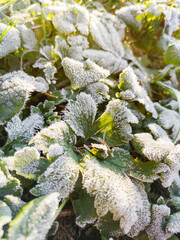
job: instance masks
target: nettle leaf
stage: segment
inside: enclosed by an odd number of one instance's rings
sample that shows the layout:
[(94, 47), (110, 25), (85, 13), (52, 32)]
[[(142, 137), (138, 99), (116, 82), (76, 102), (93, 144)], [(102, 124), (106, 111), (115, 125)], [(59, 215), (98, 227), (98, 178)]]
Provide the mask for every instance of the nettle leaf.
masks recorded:
[[(48, 153), (48, 151), (49, 147), (53, 144), (59, 144), (63, 149), (63, 153), (65, 149), (69, 149), (76, 141), (76, 137), (74, 134), (74, 133), (69, 127), (66, 122), (62, 121), (61, 121), (54, 123), (47, 128), (43, 128), (40, 132), (39, 131), (30, 143), (34, 143), (35, 147), (36, 148), (41, 151), (43, 151), (44, 154)], [(62, 153), (62, 149), (60, 152), (60, 156)]]
[(169, 217), (168, 222), (166, 226), (166, 230), (169, 232), (174, 233), (179, 233), (180, 231), (180, 212), (177, 212), (173, 214)]
[(0, 77), (0, 91), (1, 89), (0, 96), (1, 108), (0, 112), (1, 114), (0, 119), (0, 123), (11, 119), (14, 115), (19, 113), (24, 107), (26, 102), (28, 99), (31, 92), (36, 91), (41, 92), (45, 92), (49, 89), (48, 85), (43, 78), (37, 77), (39, 78), (36, 78), (32, 76), (27, 75), (25, 72), (21, 71), (14, 72), (8, 73)]
[(16, 25), (16, 28), (19, 30), (21, 39), (22, 39), (22, 44), (24, 49), (33, 50), (37, 49), (38, 47), (38, 42), (36, 38), (35, 34), (32, 29), (28, 28), (26, 25), (22, 24), (23, 25)]
[(180, 40), (178, 40), (174, 38), (173, 37), (173, 41), (169, 44), (167, 51), (165, 53), (164, 60), (166, 64), (168, 64), (179, 65), (180, 63), (180, 53), (179, 55), (180, 49)]
[(94, 204), (98, 216), (103, 217), (110, 211), (113, 215), (113, 220), (116, 221), (120, 220), (120, 229), (122, 229), (123, 233), (131, 236), (135, 236), (149, 224), (150, 220), (150, 205), (143, 185), (135, 181), (132, 182), (127, 175), (115, 172), (104, 166), (93, 157), (89, 158), (85, 156), (83, 167), (84, 168), (82, 172), (83, 178), (83, 186), (91, 196), (95, 197)]
[(172, 133), (171, 135), (170, 135), (174, 142), (175, 143), (177, 143), (180, 139), (180, 116), (176, 111), (172, 110), (166, 108), (161, 106), (160, 104), (156, 103), (155, 102), (155, 106), (159, 114), (158, 119), (160, 125), (164, 128), (168, 130), (169, 129), (171, 129)]
[(52, 194), (40, 197), (33, 200), (26, 204), (18, 214), (13, 221), (10, 222), (8, 232), (8, 239), (10, 240), (25, 239), (30, 239), (34, 240), (38, 239), (40, 240), (44, 240), (55, 218), (56, 212), (58, 208), (58, 202), (59, 202), (58, 198), (59, 194), (57, 193), (52, 193)]
[(66, 108), (65, 113), (65, 120), (78, 136), (80, 136), (84, 138), (90, 135), (93, 129), (93, 125), (95, 118), (97, 110), (96, 104), (93, 98), (88, 94), (82, 92), (78, 95), (77, 96), (75, 101), (71, 100), (69, 102)]
[(100, 104), (109, 99), (110, 97), (108, 93), (109, 93), (109, 87), (105, 84), (101, 82), (96, 82), (91, 84), (86, 87), (86, 92), (91, 95), (94, 100), (95, 100), (96, 104)]
[(94, 199), (88, 195), (86, 191), (84, 189), (80, 189), (82, 190), (78, 191), (79, 195), (79, 198), (73, 201), (73, 206), (76, 216), (76, 224), (82, 228), (83, 228), (88, 224), (92, 224), (96, 221), (97, 217), (96, 211), (94, 207)]
[(54, 19), (53, 17), (53, 22), (54, 26), (59, 32), (63, 34), (67, 34), (72, 33), (78, 31), (82, 34), (84, 35), (88, 35), (89, 31), (89, 13), (84, 6), (80, 6), (76, 4), (72, 5), (70, 4), (66, 7), (64, 6), (60, 12), (56, 13)]
[(18, 115), (16, 115), (8, 122), (6, 127), (5, 128), (8, 134), (8, 137), (11, 142), (16, 142), (17, 144), (21, 143), (25, 145), (26, 144), (32, 139), (35, 134), (37, 130), (41, 129), (43, 127), (44, 121), (42, 116), (36, 113), (34, 114), (32, 114), (24, 120), (22, 121)]
[(174, 148), (174, 144), (168, 138), (162, 137), (161, 137), (156, 140), (154, 140), (151, 134), (147, 133), (137, 133), (139, 134), (135, 134), (133, 140), (133, 145), (137, 153), (138, 153), (147, 158), (151, 161), (159, 162), (165, 160), (168, 155), (173, 148)]
[(2, 58), (11, 53), (17, 50), (20, 46), (21, 42), (20, 38), (20, 34), (18, 30), (14, 27), (7, 26), (6, 24), (2, 23), (0, 23), (0, 36), (6, 31), (5, 35), (3, 37), (0, 42), (0, 58)]
[(153, 239), (164, 240), (169, 239), (173, 234), (169, 232), (165, 231), (166, 223), (165, 219), (169, 217), (170, 215), (170, 208), (165, 205), (158, 205), (154, 204), (152, 207), (152, 219), (150, 225), (146, 228), (146, 232), (147, 232), (149, 240), (155, 240)]
[(60, 199), (64, 199), (68, 197), (73, 190), (79, 175), (79, 168), (77, 162), (77, 158), (75, 154), (76, 153), (71, 153), (71, 156), (66, 153), (57, 158), (46, 170), (39, 178), (35, 187), (31, 189), (31, 193), (36, 196), (47, 194), (54, 192), (59, 192), (59, 197)]
[(20, 185), (20, 181), (14, 177), (10, 174), (6, 164), (6, 158), (4, 158), (4, 162), (2, 161), (0, 161), (0, 177), (1, 175), (0, 184), (0, 199), (3, 199), (5, 195), (12, 194), (19, 197), (22, 195), (22, 189)]
[(110, 72), (101, 67), (100, 67), (90, 60), (86, 60), (86, 65), (84, 66), (82, 62), (77, 61), (66, 57), (66, 58), (63, 59), (62, 64), (65, 74), (70, 80), (72, 85), (72, 88), (75, 90), (88, 85), (91, 83), (96, 82), (101, 79), (104, 78), (108, 77), (110, 74)]
[(107, 69), (112, 73), (117, 73), (124, 69), (128, 65), (126, 60), (122, 59), (124, 55), (125, 51), (123, 45), (121, 41), (120, 35), (115, 28), (112, 21), (109, 21), (102, 17), (100, 18), (97, 17), (95, 13), (91, 15), (90, 24), (90, 31), (93, 41), (103, 50), (88, 49), (83, 52), (83, 56), (92, 60), (98, 64), (99, 65)]
[(10, 209), (6, 203), (0, 200), (0, 239), (3, 235), (3, 226), (10, 222), (12, 218), (11, 210)]
[(66, 40), (63, 36), (56, 36), (55, 39), (55, 52), (62, 60), (65, 56), (66, 57), (72, 58), (76, 60), (81, 61), (83, 60), (83, 50), (87, 48), (89, 43), (86, 37), (81, 35), (69, 35)]
[(138, 123), (138, 120), (136, 116), (132, 113), (130, 109), (127, 108), (127, 103), (118, 99), (114, 99), (116, 100), (111, 100), (108, 104), (105, 111), (97, 121), (98, 128), (102, 130), (99, 132), (105, 136), (103, 138), (108, 145), (113, 146), (117, 146), (121, 145), (121, 144), (129, 141), (133, 137), (132, 133), (132, 129), (130, 123)]
[(120, 75), (119, 81), (120, 79), (119, 88), (123, 91), (119, 93), (121, 97), (126, 100), (137, 101), (145, 106), (146, 111), (152, 113), (153, 117), (156, 118), (158, 116), (155, 108), (154, 107), (153, 103), (148, 96), (146, 91), (145, 88), (142, 87), (138, 81), (138, 79), (136, 75), (131, 67), (127, 67)]
[(123, 21), (130, 29), (135, 30), (140, 30), (142, 26), (142, 17), (141, 19), (137, 19), (138, 14), (140, 16), (141, 16), (143, 9), (144, 11), (145, 5), (141, 4), (136, 5), (132, 5), (123, 7), (116, 11), (116, 14), (119, 18), (123, 20)]
[(17, 173), (25, 177), (30, 179), (35, 178), (38, 173), (39, 169), (40, 159), (40, 155), (37, 149), (33, 147), (25, 147), (20, 150), (16, 152), (15, 153), (13, 159), (14, 157), (14, 168)]
[(11, 210), (12, 216), (13, 219), (21, 209), (21, 208), (27, 203), (23, 201), (19, 198), (15, 196), (11, 195), (7, 195), (4, 197), (4, 201), (8, 206)]

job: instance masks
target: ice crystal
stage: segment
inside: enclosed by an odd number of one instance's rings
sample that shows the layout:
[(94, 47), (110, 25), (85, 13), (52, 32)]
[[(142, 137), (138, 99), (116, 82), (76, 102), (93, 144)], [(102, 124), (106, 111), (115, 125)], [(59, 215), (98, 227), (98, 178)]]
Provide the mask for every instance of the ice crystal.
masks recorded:
[(65, 120), (75, 132), (76, 134), (77, 135), (83, 137), (88, 136), (92, 131), (92, 126), (94, 122), (97, 110), (96, 104), (93, 98), (88, 94), (82, 92), (77, 96), (76, 101), (70, 100), (66, 108), (65, 115)]
[(153, 117), (156, 118), (157, 118), (157, 113), (152, 102), (148, 96), (146, 90), (142, 87), (138, 81), (137, 77), (131, 67), (127, 67), (120, 75), (120, 89), (123, 91), (119, 93), (121, 97), (126, 100), (130, 100), (137, 101), (144, 105), (147, 111), (151, 113), (152, 113)]
[(70, 156), (66, 154), (62, 154), (64, 155), (59, 156), (46, 170), (39, 178), (37, 182), (37, 184), (32, 190), (31, 188), (31, 193), (36, 196), (48, 194), (54, 192), (59, 192), (59, 197), (60, 199), (64, 199), (70, 195), (70, 194), (73, 190), (79, 174), (79, 171), (78, 166), (74, 159)]
[(85, 7), (74, 4), (75, 5), (70, 5), (65, 9), (61, 9), (63, 10), (56, 14), (55, 13), (55, 17), (53, 19), (53, 23), (55, 27), (59, 32), (63, 34), (67, 34), (75, 32), (78, 30), (81, 34), (86, 35), (88, 35), (89, 31), (89, 26), (88, 28), (89, 20), (89, 13), (86, 9)]
[[(17, 50), (20, 46), (21, 42), (20, 38), (20, 34), (18, 30), (16, 28), (12, 27), (13, 28), (9, 29), (7, 33), (5, 34), (0, 42), (0, 58), (2, 58), (9, 54)], [(2, 23), (0, 23), (0, 35), (4, 33), (3, 32), (9, 28), (11, 28)]]
[(172, 235), (173, 234), (165, 231), (165, 226), (163, 226), (164, 219), (170, 216), (170, 208), (165, 205), (158, 205), (154, 204), (152, 207), (152, 220), (150, 224), (147, 228), (146, 231), (148, 235), (149, 240), (164, 240), (169, 239)]
[(63, 59), (62, 64), (65, 73), (67, 77), (71, 80), (72, 86), (73, 89), (75, 90), (79, 88), (84, 87), (91, 83), (96, 82), (102, 78), (105, 78), (109, 76), (110, 74), (110, 72), (100, 67), (90, 60), (88, 59), (86, 62), (86, 66), (84, 66), (82, 62), (77, 61), (66, 57), (66, 58)]
[(18, 140), (23, 143), (25, 140), (25, 144), (26, 143), (31, 140), (34, 135), (36, 132), (36, 130), (38, 130), (42, 128), (43, 126), (44, 120), (43, 122), (43, 117), (38, 114), (34, 113), (36, 114), (32, 114), (24, 120), (22, 121), (19, 117), (18, 115), (15, 115), (7, 124), (6, 128), (5, 128), (8, 134), (9, 139), (12, 141)]
[[(94, 158), (88, 159), (88, 157), (85, 161), (83, 175), (83, 186), (87, 191), (90, 195), (95, 197), (94, 205), (96, 209), (97, 213), (99, 217), (105, 216), (109, 210), (113, 215), (113, 220), (116, 221), (120, 220), (120, 227), (126, 235), (130, 232), (132, 227), (139, 221), (139, 224), (137, 232), (133, 234), (133, 236), (138, 234), (138, 232), (146, 227), (150, 221), (150, 205), (148, 201), (146, 193), (142, 184), (137, 183), (133, 183), (128, 176), (115, 173), (111, 170), (100, 165), (100, 163)], [(141, 222), (140, 218), (145, 219)]]

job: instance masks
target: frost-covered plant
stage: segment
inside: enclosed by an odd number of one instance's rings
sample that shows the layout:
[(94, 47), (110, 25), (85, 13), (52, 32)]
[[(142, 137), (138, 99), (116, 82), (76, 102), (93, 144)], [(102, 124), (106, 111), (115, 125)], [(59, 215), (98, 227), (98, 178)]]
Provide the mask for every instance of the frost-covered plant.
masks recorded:
[(56, 219), (66, 202), (70, 200), (72, 205), (66, 205), (76, 213), (76, 224), (81, 229), (78, 233), (80, 239), (95, 239), (94, 236), (100, 236), (104, 240), (118, 238), (132, 240), (163, 240), (167, 239), (176, 240), (176, 236), (180, 231), (180, 107), (179, 77), (180, 49), (180, 6), (179, 2), (145, 1), (97, 1), (26, 0), (8, 7), (9, 2), (1, 5), (0, 42), (0, 212), (0, 238), (9, 240), (36, 239), (45, 240), (55, 233), (58, 228)]

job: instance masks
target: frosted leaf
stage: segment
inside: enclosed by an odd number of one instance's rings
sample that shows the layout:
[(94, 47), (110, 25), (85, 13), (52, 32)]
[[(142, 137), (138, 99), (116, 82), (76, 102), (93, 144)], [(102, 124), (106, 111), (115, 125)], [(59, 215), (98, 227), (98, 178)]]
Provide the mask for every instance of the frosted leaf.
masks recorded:
[(150, 123), (149, 125), (148, 123), (148, 126), (151, 131), (153, 135), (156, 139), (160, 137), (164, 137), (168, 138), (168, 135), (165, 130), (158, 125), (159, 124), (154, 123)]
[[(85, 160), (83, 174), (83, 186), (91, 196), (95, 197), (94, 204), (98, 216), (101, 217), (105, 216), (109, 210), (113, 215), (113, 220), (116, 221), (120, 220), (120, 227), (124, 232), (124, 234), (128, 234), (131, 229), (136, 222), (140, 220), (140, 216), (144, 218), (146, 222), (140, 223), (139, 229), (143, 229), (147, 226), (150, 221), (150, 205), (148, 201), (146, 193), (143, 186), (139, 183), (133, 183), (130, 178), (125, 175), (118, 174), (111, 170), (103, 166), (94, 158), (88, 159), (87, 157)], [(134, 234), (137, 235), (138, 233)]]
[(55, 218), (55, 215), (58, 208), (58, 193), (52, 193), (52, 194), (40, 197), (33, 200), (26, 204), (19, 213), (13, 220), (9, 225), (8, 234), (8, 239), (11, 240), (15, 240), (19, 239), (24, 240), (28, 239), (35, 240), (39, 239), (40, 240), (44, 240)]
[(109, 87), (105, 84), (100, 82), (96, 82), (91, 84), (86, 87), (86, 91), (89, 95), (90, 94), (97, 104), (99, 104), (103, 102), (108, 99), (109, 99), (110, 96), (108, 95), (109, 91)]
[(6, 176), (2, 170), (0, 170), (0, 188), (4, 187), (9, 181), (6, 177)]
[(80, 136), (84, 138), (90, 135), (92, 131), (93, 125), (95, 118), (97, 110), (97, 108), (96, 104), (94, 100), (90, 95), (83, 92), (82, 92), (77, 96), (76, 101), (70, 100), (66, 108), (65, 113), (65, 120), (70, 126), (78, 136)]
[(31, 50), (37, 49), (38, 45), (38, 41), (37, 40), (34, 31), (29, 28), (25, 25), (18, 25), (15, 27), (19, 30), (22, 41), (23, 48)]
[(49, 81), (55, 78), (54, 77), (54, 76), (57, 71), (57, 70), (54, 66), (52, 62), (47, 60), (44, 58), (39, 58), (35, 63), (33, 66), (34, 68), (38, 68), (43, 69), (44, 74), (45, 72), (45, 77), (47, 81)]
[(12, 194), (15, 196), (21, 196), (22, 192), (22, 189), (20, 185), (20, 181), (12, 176), (9, 172), (6, 165), (5, 167), (4, 165), (3, 169), (0, 165), (0, 174), (2, 178), (1, 177), (0, 184), (0, 199), (3, 199), (5, 195)]
[(159, 123), (163, 128), (167, 129), (171, 129), (172, 131), (171, 137), (174, 141), (176, 144), (180, 139), (180, 116), (177, 112), (173, 110), (167, 109), (161, 106), (160, 104), (156, 103), (155, 106), (158, 112), (159, 112), (159, 115), (158, 119)]
[(166, 8), (168, 9), (164, 10), (165, 18), (165, 22), (167, 30), (169, 36), (172, 36), (173, 32), (177, 31), (179, 27), (180, 23), (179, 16), (179, 10), (177, 8), (173, 7), (171, 8)]
[(38, 170), (39, 164), (40, 155), (36, 148), (32, 147), (25, 147), (20, 150), (14, 153), (14, 168), (18, 174), (19, 174), (27, 178), (35, 178), (36, 174)]
[(9, 29), (7, 33), (4, 36), (0, 42), (0, 59), (4, 57), (10, 53), (15, 52), (20, 46), (21, 42), (20, 38), (20, 34), (18, 30), (17, 29), (13, 27), (10, 30), (9, 28), (11, 27), (1, 23), (0, 24), (0, 36), (5, 30)]
[(170, 215), (170, 208), (165, 205), (158, 205), (154, 204), (152, 207), (152, 219), (151, 223), (146, 229), (146, 231), (148, 235), (149, 240), (164, 240), (169, 239), (172, 235), (172, 233), (166, 232), (165, 229), (165, 223), (164, 225), (165, 218), (169, 217)]
[(169, 168), (166, 173), (162, 173), (161, 179), (163, 187), (169, 187), (176, 178), (179, 177), (180, 165), (180, 145), (176, 145), (170, 152), (165, 161), (165, 162), (169, 167)]
[(180, 40), (175, 40), (177, 39), (173, 38), (173, 41), (171, 41), (164, 56), (164, 60), (166, 64), (171, 64), (179, 66), (180, 62)]
[(90, 24), (90, 32), (92, 37), (94, 41), (99, 47), (105, 51), (112, 53), (115, 56), (119, 58), (124, 56), (124, 48), (119, 35), (117, 31), (114, 26), (112, 21), (108, 21), (104, 18), (99, 18), (94, 14), (91, 15)]
[(123, 20), (126, 25), (131, 29), (136, 30), (140, 30), (142, 26), (142, 24), (140, 20), (139, 22), (136, 18), (137, 15), (141, 14), (145, 7), (144, 5), (140, 4), (132, 5), (123, 7), (116, 11), (116, 15), (122, 20)]
[(67, 148), (76, 142), (76, 138), (73, 133), (68, 126), (64, 121), (60, 121), (50, 125), (49, 127), (45, 128), (44, 128), (39, 132), (36, 135), (31, 142), (32, 143), (34, 143), (35, 147), (36, 148), (44, 153), (48, 153), (49, 150), (48, 150), (51, 145), (54, 144), (58, 143), (61, 147), (66, 148)]
[(5, 128), (8, 134), (9, 139), (12, 141), (16, 141), (23, 143), (27, 143), (33, 137), (37, 130), (38, 128), (38, 130), (42, 128), (44, 122), (43, 117), (38, 114), (34, 113), (35, 114), (32, 114), (24, 120), (23, 121), (18, 117), (20, 116), (16, 115), (8, 122), (6, 127)]
[(105, 141), (111, 146), (118, 146), (123, 143), (129, 141), (132, 137), (132, 129), (130, 123), (138, 123), (138, 120), (136, 116), (132, 113), (130, 109), (127, 108), (127, 103), (118, 99), (114, 99), (116, 100), (111, 100), (108, 104), (105, 111), (98, 120), (98, 125), (99, 129), (103, 129), (100, 132), (104, 134), (105, 138)]
[(68, 197), (73, 190), (79, 175), (79, 170), (78, 165), (75, 161), (70, 155), (64, 154), (63, 154), (56, 159), (46, 170), (39, 178), (37, 182), (37, 185), (33, 188), (32, 188), (30, 192), (35, 196), (43, 195), (48, 194), (54, 192), (59, 192), (59, 199), (64, 199)]
[(137, 101), (144, 105), (147, 111), (151, 113), (152, 113), (153, 117), (156, 118), (157, 118), (157, 113), (154, 107), (153, 103), (148, 96), (146, 90), (142, 87), (138, 81), (137, 77), (131, 67), (127, 67), (120, 75), (120, 89), (123, 91), (119, 93), (121, 97), (126, 100), (130, 100)]
[(3, 235), (3, 226), (10, 222), (12, 218), (11, 211), (9, 207), (8, 207), (6, 203), (0, 200), (0, 239)]
[(128, 66), (127, 61), (123, 59), (122, 58), (117, 56), (110, 52), (100, 50), (88, 49), (83, 51), (83, 56), (90, 59), (100, 66), (104, 68), (109, 70), (111, 74), (115, 74), (121, 71)]
[(27, 12), (31, 13), (33, 16), (34, 13), (39, 14), (41, 13), (41, 5), (38, 3), (33, 3), (35, 4), (31, 4), (27, 9)]
[(21, 209), (21, 208), (27, 203), (23, 201), (19, 198), (15, 196), (11, 195), (6, 195), (4, 198), (4, 200), (11, 210), (13, 219)]
[(57, 143), (50, 145), (47, 156), (48, 160), (49, 159), (56, 157), (63, 154), (64, 152), (63, 147), (61, 146)]
[(67, 43), (71, 46), (80, 46), (83, 48), (81, 49), (86, 49), (88, 47), (89, 43), (87, 39), (87, 37), (80, 35), (68, 35), (67, 38)]
[(49, 86), (45, 86), (43, 81), (42, 78), (36, 78), (32, 76), (27, 75), (25, 72), (21, 71), (13, 71), (15, 72), (8, 73), (0, 77), (0, 96), (1, 108), (0, 112), (1, 114), (0, 118), (0, 122), (5, 122), (3, 121), (9, 120), (16, 114), (17, 114), (24, 108), (25, 104), (28, 99), (31, 92), (36, 91), (38, 92), (43, 90), (47, 91)]
[(63, 10), (58, 13), (56, 13), (54, 19), (53, 17), (53, 22), (54, 26), (59, 32), (63, 34), (67, 34), (75, 32), (78, 30), (81, 34), (86, 35), (88, 35), (89, 31), (88, 25), (89, 23), (89, 13), (86, 9), (85, 7), (74, 4), (75, 5), (70, 5), (65, 9), (61, 9)]
[(177, 212), (173, 214), (169, 217), (168, 222), (166, 226), (166, 231), (170, 232), (171, 233), (179, 233), (180, 231), (180, 212)]
[(137, 133), (139, 134), (135, 134), (133, 140), (133, 145), (137, 153), (138, 153), (146, 157), (151, 161), (159, 162), (165, 160), (168, 155), (173, 148), (174, 148), (174, 144), (168, 138), (162, 137), (161, 137), (156, 140), (153, 139), (151, 134), (147, 133)]
[(66, 57), (66, 58), (63, 59), (62, 64), (66, 76), (71, 80), (72, 88), (75, 90), (79, 88), (84, 87), (91, 83), (96, 82), (102, 78), (106, 78), (107, 77), (110, 75), (110, 72), (100, 67), (90, 60), (86, 60), (86, 66), (84, 66), (82, 62), (77, 61)]

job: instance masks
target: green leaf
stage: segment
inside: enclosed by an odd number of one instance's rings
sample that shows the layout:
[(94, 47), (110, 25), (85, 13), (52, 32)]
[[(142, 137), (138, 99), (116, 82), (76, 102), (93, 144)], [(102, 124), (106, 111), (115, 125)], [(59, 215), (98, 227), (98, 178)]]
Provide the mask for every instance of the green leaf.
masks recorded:
[(3, 235), (3, 226), (10, 222), (12, 218), (11, 211), (7, 204), (5, 202), (1, 201), (0, 202), (0, 239)]
[(93, 129), (93, 125), (95, 118), (97, 110), (96, 104), (93, 98), (88, 94), (82, 92), (77, 96), (76, 101), (70, 100), (66, 108), (65, 115), (65, 120), (78, 136), (85, 138), (91, 134)]
[(164, 60), (166, 64), (168, 64), (179, 65), (180, 63), (180, 40), (173, 39), (173, 42), (169, 44), (167, 51), (165, 53)]
[(115, 100), (111, 100), (108, 104), (105, 111), (97, 121), (96, 123), (103, 139), (109, 146), (119, 146), (124, 143), (128, 142), (133, 137), (132, 133), (132, 129), (130, 123), (138, 123), (138, 119), (136, 117), (131, 111), (131, 110), (127, 108), (127, 103), (123, 101), (117, 99)]
[(58, 208), (58, 196), (60, 196), (56, 193), (52, 193), (52, 194), (40, 197), (33, 200), (26, 204), (15, 218), (14, 220), (10, 222), (8, 232), (8, 240), (26, 239), (37, 240), (37, 239), (42, 240), (44, 240), (54, 220), (55, 215)]
[(94, 199), (88, 195), (86, 191), (83, 189), (82, 189), (78, 192), (79, 194), (79, 198), (74, 200), (73, 202), (73, 206), (76, 216), (76, 224), (82, 228), (83, 228), (88, 224), (92, 224), (96, 221), (97, 217), (96, 211), (94, 207)]
[(180, 211), (178, 212), (177, 212), (173, 214), (169, 217), (168, 222), (166, 226), (166, 230), (169, 232), (174, 233), (179, 233), (180, 231)]
[(15, 218), (15, 217), (21, 209), (21, 208), (27, 203), (23, 201), (19, 198), (15, 196), (11, 195), (6, 195), (4, 198), (4, 202), (8, 205), (11, 210), (12, 214), (12, 217)]

